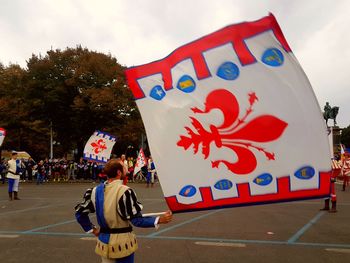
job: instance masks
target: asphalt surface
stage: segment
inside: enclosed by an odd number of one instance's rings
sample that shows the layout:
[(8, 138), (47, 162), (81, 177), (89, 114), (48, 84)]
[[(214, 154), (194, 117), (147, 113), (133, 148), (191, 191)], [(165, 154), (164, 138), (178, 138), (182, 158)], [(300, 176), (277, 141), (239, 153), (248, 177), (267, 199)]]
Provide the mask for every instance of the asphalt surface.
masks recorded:
[[(235, 262), (305, 262), (309, 263), (336, 262), (350, 262), (350, 189), (344, 192), (340, 191), (341, 186), (337, 184), (338, 212), (333, 214), (319, 210), (323, 205), (323, 200), (313, 200), (285, 203), (176, 214), (170, 224), (161, 226), (157, 232), (153, 229), (134, 229), (138, 236), (139, 249), (136, 253), (136, 262), (148, 263), (153, 262), (218, 262), (222, 263)], [(19, 195), (23, 200), (7, 201), (7, 185), (0, 184), (0, 263), (21, 262), (36, 263), (81, 262), (90, 263), (101, 261), (94, 251), (95, 242), (93, 236), (84, 234), (74, 218), (74, 206), (81, 200), (84, 190), (95, 185), (91, 183), (54, 183), (39, 185), (21, 182)], [(157, 212), (167, 210), (159, 184), (152, 188), (146, 188), (144, 184), (130, 184), (135, 190), (144, 207), (144, 212)]]

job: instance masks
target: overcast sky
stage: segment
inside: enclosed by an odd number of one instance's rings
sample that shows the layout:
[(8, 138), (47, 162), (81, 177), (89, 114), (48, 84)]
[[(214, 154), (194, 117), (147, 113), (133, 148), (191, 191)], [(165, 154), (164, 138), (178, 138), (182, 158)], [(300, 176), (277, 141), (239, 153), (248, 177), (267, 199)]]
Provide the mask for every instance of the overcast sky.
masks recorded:
[(341, 127), (350, 125), (350, 95), (349, 88), (350, 64), (350, 1), (344, 0), (229, 0), (91, 0), (0, 0), (0, 62), (4, 64), (17, 63), (24, 67), (32, 53), (45, 55), (48, 49), (63, 49), (80, 44), (88, 49), (111, 54), (123, 65), (130, 66), (147, 63), (164, 57), (180, 46), (230, 24), (246, 21), (256, 20), (271, 13), (275, 15), (289, 44), (310, 80), (321, 107), (328, 101), (333, 106), (339, 106), (338, 123)]

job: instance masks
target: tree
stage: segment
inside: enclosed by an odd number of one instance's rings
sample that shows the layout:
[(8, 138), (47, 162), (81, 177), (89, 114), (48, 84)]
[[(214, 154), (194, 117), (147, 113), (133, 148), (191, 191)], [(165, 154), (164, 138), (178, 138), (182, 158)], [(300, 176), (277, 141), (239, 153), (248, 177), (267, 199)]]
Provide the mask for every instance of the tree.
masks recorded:
[(124, 75), (124, 67), (118, 63), (115, 57), (77, 46), (76, 48), (68, 48), (64, 50), (49, 50), (45, 56), (33, 55), (27, 62), (27, 69), (23, 69), (17, 65), (4, 66), (0, 63), (0, 126), (7, 130), (7, 136), (3, 148), (29, 151), (28, 152), (37, 159), (48, 157), (50, 144), (50, 125), (52, 124), (55, 141), (60, 142), (60, 147), (55, 147), (55, 157), (60, 157), (72, 150), (77, 148), (79, 152), (78, 157), (82, 155), (83, 147), (94, 130), (102, 130), (117, 136), (117, 141), (113, 152), (118, 155), (123, 154), (129, 145), (137, 147), (141, 138), (141, 134), (145, 133), (141, 118), (131, 93), (127, 87)]
[(6, 139), (6, 147), (13, 149), (21, 149), (26, 148), (25, 138), (28, 133), (24, 132), (28, 129), (29, 124), (27, 121), (27, 112), (28, 108), (25, 102), (26, 82), (26, 72), (18, 65), (13, 64), (6, 68), (2, 68), (0, 72), (0, 118), (1, 120), (0, 125), (6, 128), (8, 134), (12, 134), (15, 136), (11, 136)]
[(345, 145), (346, 147), (350, 147), (350, 124), (349, 126), (343, 129), (341, 135), (341, 143)]

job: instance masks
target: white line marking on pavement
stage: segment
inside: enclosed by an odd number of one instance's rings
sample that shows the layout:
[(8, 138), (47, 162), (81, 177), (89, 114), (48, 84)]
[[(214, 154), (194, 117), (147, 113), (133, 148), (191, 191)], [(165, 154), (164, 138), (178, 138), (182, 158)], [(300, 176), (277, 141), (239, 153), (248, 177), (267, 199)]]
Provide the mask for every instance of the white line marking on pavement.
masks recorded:
[(350, 254), (350, 249), (333, 248), (332, 248), (326, 248), (325, 250), (330, 252), (345, 253)]
[(18, 235), (14, 235), (0, 234), (0, 238), (17, 238), (20, 236)]
[(81, 240), (88, 241), (96, 241), (96, 237), (84, 237), (80, 238)]
[(235, 243), (219, 242), (209, 242), (199, 241), (194, 243), (197, 245), (211, 246), (228, 247), (236, 247), (241, 248), (246, 247), (246, 245), (241, 243)]

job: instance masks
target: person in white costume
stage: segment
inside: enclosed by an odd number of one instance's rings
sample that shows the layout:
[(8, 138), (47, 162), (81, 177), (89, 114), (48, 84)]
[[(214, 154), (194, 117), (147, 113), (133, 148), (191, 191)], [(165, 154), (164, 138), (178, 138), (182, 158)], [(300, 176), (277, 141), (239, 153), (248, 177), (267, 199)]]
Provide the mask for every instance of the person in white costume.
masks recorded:
[(8, 181), (8, 189), (9, 199), (10, 201), (15, 200), (21, 200), (18, 196), (18, 191), (20, 176), (20, 170), (21, 172), (20, 164), (20, 160), (17, 160), (17, 152), (13, 152), (12, 154), (12, 158), (8, 161), (8, 171), (7, 175)]

